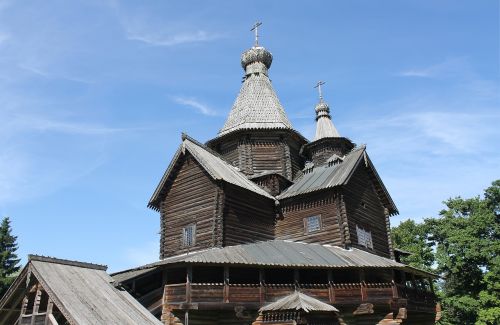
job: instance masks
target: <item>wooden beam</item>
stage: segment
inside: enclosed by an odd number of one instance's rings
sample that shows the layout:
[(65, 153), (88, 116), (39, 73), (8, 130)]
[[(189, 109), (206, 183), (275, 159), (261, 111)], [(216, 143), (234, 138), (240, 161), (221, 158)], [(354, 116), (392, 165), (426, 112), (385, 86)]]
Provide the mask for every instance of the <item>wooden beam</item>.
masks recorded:
[(230, 290), (229, 283), (229, 268), (228, 266), (224, 266), (224, 283), (223, 296), (223, 300), (225, 303), (229, 302), (229, 288)]
[[(53, 319), (54, 318), (52, 314), (53, 308), (53, 302), (49, 299), (47, 307), (47, 311), (45, 321), (45, 325), (50, 325), (54, 323), (52, 322), (51, 321), (50, 317), (51, 315)], [(56, 323), (57, 325), (57, 320)]]
[(186, 303), (191, 303), (191, 291), (192, 273), (192, 267), (190, 264), (188, 267), (187, 265), (186, 280)]
[(259, 270), (259, 300), (260, 306), (264, 306), (263, 305), (265, 301), (265, 289), (264, 285), (265, 281), (265, 276), (264, 271), (261, 267)]

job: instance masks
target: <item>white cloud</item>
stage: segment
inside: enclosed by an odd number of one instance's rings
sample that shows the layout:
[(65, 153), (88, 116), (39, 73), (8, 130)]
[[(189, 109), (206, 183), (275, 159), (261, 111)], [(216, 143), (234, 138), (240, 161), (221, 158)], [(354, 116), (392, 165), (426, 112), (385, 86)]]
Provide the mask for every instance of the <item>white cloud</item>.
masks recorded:
[(127, 30), (126, 36), (128, 40), (138, 41), (154, 46), (173, 46), (188, 43), (205, 42), (215, 40), (221, 37), (219, 34), (211, 33), (201, 30), (193, 32), (180, 32), (173, 34), (166, 34), (146, 32), (135, 31)]
[(175, 102), (182, 105), (194, 108), (204, 115), (210, 116), (214, 116), (218, 113), (205, 104), (201, 102), (194, 98), (187, 97), (173, 96), (172, 99)]
[(398, 74), (399, 76), (408, 77), (433, 78), (437, 78), (446, 77), (459, 74), (469, 74), (469, 67), (466, 59), (462, 57), (456, 57), (454, 58), (447, 58), (442, 62), (425, 67), (417, 68), (413, 68), (403, 71)]

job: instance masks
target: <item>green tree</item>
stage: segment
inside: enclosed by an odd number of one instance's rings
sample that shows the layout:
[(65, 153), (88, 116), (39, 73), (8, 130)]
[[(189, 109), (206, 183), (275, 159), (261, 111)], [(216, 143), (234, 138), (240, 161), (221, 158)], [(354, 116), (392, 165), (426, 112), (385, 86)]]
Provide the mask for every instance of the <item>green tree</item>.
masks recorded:
[(412, 220), (406, 220), (392, 230), (391, 234), (396, 248), (400, 248), (411, 253), (411, 255), (402, 257), (402, 262), (411, 266), (429, 271), (433, 271), (432, 266), (434, 262), (434, 253), (432, 249), (432, 244), (427, 241), (427, 232), (426, 225), (417, 223)]
[(17, 245), (17, 237), (12, 235), (12, 229), (10, 223), (10, 219), (6, 216), (2, 221), (0, 228), (0, 296), (1, 298), (12, 282), (14, 278), (16, 272), (18, 272), (20, 268), (19, 264), (20, 260), (16, 255)]
[[(442, 319), (439, 324), (468, 324), (489, 325), (500, 324), (500, 188), (500, 180), (496, 180), (485, 192), (483, 198), (477, 197), (466, 199), (458, 197), (445, 201), (446, 209), (442, 210), (438, 218), (428, 218), (421, 224), (417, 224), (411, 221), (407, 221), (394, 228), (395, 246), (413, 253), (418, 256), (409, 257), (406, 262), (418, 267), (429, 267), (434, 260), (435, 271), (443, 277), (439, 292), (443, 309)], [(430, 258), (429, 254), (435, 255)]]

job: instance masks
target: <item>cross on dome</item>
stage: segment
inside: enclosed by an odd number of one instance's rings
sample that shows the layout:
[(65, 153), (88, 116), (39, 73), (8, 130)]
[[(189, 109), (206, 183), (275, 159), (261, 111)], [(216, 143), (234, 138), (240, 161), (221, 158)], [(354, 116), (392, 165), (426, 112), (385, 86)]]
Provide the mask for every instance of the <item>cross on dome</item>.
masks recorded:
[(323, 100), (322, 91), (321, 86), (325, 84), (327, 82), (322, 81), (318, 81), (315, 87), (313, 88), (318, 88), (319, 98), (322, 103)]
[(252, 31), (254, 31), (255, 35), (255, 47), (258, 47), (258, 37), (259, 39), (258, 31), (258, 27), (262, 25), (262, 22), (258, 22), (258, 20), (253, 26), (251, 30)]

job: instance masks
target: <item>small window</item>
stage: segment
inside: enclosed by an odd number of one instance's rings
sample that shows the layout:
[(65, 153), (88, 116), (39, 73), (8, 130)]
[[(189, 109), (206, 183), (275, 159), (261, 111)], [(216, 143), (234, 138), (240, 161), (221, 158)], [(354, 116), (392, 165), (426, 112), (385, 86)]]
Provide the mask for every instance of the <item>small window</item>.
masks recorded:
[(182, 233), (182, 245), (185, 246), (193, 246), (195, 243), (196, 226), (194, 223), (183, 228)]
[(317, 215), (318, 216), (311, 216), (304, 219), (306, 233), (316, 232), (317, 231), (321, 230), (321, 216)]
[(358, 240), (358, 244), (365, 247), (372, 249), (373, 249), (373, 245), (371, 232), (363, 229), (356, 225), (356, 228)]

